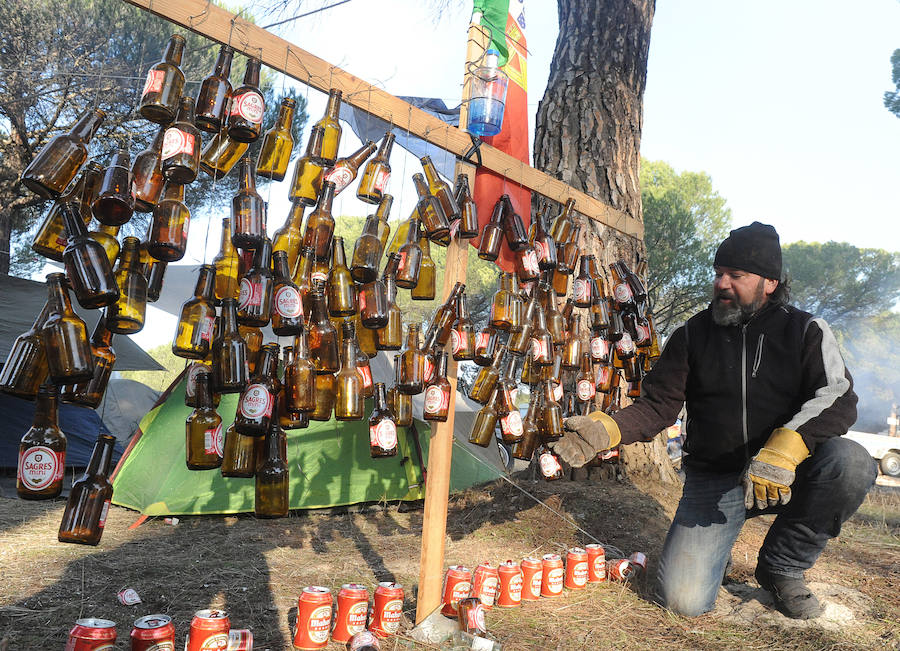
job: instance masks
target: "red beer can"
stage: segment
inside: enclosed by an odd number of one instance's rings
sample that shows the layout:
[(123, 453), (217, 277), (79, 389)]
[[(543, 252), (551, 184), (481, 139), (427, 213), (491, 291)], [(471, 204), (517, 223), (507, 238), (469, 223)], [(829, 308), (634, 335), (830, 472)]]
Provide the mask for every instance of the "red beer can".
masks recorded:
[(331, 592), (328, 588), (319, 586), (309, 586), (304, 588), (298, 600), (298, 612), (293, 643), (294, 649), (313, 650), (325, 648), (327, 644), (332, 621), (332, 597)]
[(369, 629), (379, 637), (387, 637), (396, 633), (399, 629), (403, 606), (403, 585), (391, 582), (380, 582), (374, 593), (372, 618)]
[(563, 592), (564, 574), (563, 562), (560, 555), (556, 554), (545, 554), (542, 558), (542, 569), (541, 588), (540, 595), (543, 597), (553, 597), (558, 596)]
[(542, 564), (540, 560), (532, 557), (526, 557), (521, 561), (522, 576), (522, 586), (521, 601), (539, 600), (541, 594), (542, 574)]
[(566, 558), (565, 569), (565, 577), (564, 584), (567, 589), (581, 589), (585, 587), (588, 581), (588, 556), (585, 549), (575, 547), (568, 550)]
[(380, 651), (380, 642), (376, 636), (368, 630), (365, 630), (354, 635), (348, 643), (349, 651)]
[(196, 612), (191, 622), (184, 651), (226, 651), (228, 644), (228, 636), (230, 629), (230, 620), (226, 611), (214, 609), (205, 609)]
[(355, 634), (364, 630), (366, 626), (369, 604), (368, 600), (369, 596), (367, 588), (359, 584), (352, 583), (342, 585), (337, 597), (337, 607), (334, 626), (332, 633), (332, 640), (344, 643), (348, 642)]
[(227, 650), (228, 651), (252, 651), (253, 647), (253, 637), (252, 632), (248, 629), (230, 629)]
[(130, 635), (131, 639), (131, 651), (175, 651), (175, 627), (171, 617), (163, 614), (152, 614), (140, 618), (134, 621), (133, 627)]
[(443, 615), (455, 618), (458, 613), (457, 608), (459, 601), (468, 597), (472, 586), (472, 572), (466, 566), (450, 566), (447, 571), (445, 576), (443, 592), (443, 605), (441, 611)]
[(83, 618), (77, 620), (74, 627), (70, 631), (65, 651), (113, 651), (117, 635), (115, 621), (97, 618)]
[(608, 565), (608, 575), (610, 579), (624, 582), (629, 580), (636, 575), (638, 571), (638, 567), (628, 559), (621, 558), (612, 560)]
[(499, 582), (498, 570), (488, 562), (482, 562), (475, 570), (473, 575), (472, 592), (472, 596), (480, 598), (482, 607), (486, 610), (491, 609), (495, 602), (498, 590)]
[(499, 588), (497, 599), (497, 606), (505, 608), (515, 607), (521, 604), (523, 584), (523, 574), (519, 564), (511, 560), (506, 561), (498, 566)]
[(606, 569), (605, 550), (601, 544), (588, 544), (586, 547), (588, 558), (588, 582), (601, 582), (606, 580)]

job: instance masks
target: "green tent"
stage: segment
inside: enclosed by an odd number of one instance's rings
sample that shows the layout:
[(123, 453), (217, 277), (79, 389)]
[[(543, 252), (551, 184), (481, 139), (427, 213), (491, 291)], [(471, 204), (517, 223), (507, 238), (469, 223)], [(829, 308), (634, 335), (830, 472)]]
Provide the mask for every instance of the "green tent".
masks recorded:
[[(395, 457), (371, 459), (366, 420), (359, 422), (312, 422), (310, 428), (288, 431), (288, 460), (290, 475), (290, 506), (294, 509), (309, 509), (388, 500), (416, 500), (424, 497), (423, 470), (427, 463), (430, 426), (423, 421), (416, 421), (419, 443), (417, 447), (413, 428), (399, 428), (399, 453)], [(163, 396), (162, 401), (145, 416), (115, 471), (113, 503), (136, 510), (147, 516), (253, 512), (255, 490), (254, 479), (223, 478), (218, 470), (190, 471), (185, 464), (185, 421), (192, 410), (184, 405), (185, 378), (183, 374)], [(503, 473), (495, 450), (490, 451), (495, 459), (462, 440), (459, 429), (454, 442), (450, 490), (459, 490), (498, 478)], [(223, 418), (223, 430), (229, 426), (236, 411), (238, 394), (223, 395), (217, 411)], [(463, 430), (474, 415), (468, 400), (457, 396), (457, 417)], [(415, 409), (421, 414), (421, 396)]]

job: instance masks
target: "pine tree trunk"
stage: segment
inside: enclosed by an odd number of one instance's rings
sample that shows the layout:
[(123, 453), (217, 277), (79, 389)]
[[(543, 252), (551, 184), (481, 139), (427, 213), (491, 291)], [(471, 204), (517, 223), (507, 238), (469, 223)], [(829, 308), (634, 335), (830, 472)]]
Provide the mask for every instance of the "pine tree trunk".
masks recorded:
[[(546, 91), (537, 111), (534, 150), (535, 166), (576, 188), (603, 201), (637, 219), (642, 220), (639, 174), (643, 95), (645, 87), (650, 34), (656, 0), (558, 0), (560, 29)], [(644, 254), (643, 243), (587, 219), (586, 253), (594, 253), (605, 269), (611, 261), (622, 258), (633, 264)], [(661, 436), (650, 443), (623, 447), (623, 464), (627, 473), (653, 476), (665, 482), (676, 480)], [(606, 465), (592, 470), (591, 476), (614, 476), (614, 467)]]

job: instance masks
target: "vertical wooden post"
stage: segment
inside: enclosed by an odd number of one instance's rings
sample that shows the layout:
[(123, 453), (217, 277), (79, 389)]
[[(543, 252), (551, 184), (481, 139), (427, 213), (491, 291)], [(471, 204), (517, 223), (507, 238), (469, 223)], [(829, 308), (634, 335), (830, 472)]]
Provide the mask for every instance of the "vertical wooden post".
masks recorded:
[[(434, 424), (429, 445), (425, 502), (422, 529), (422, 541), (416, 615), (417, 625), (440, 605), (444, 559), (449, 490), (455, 414), (455, 400), (457, 385), (457, 364), (451, 356), (448, 360), (447, 376), (454, 399), (446, 422)], [(453, 238), (447, 250), (442, 296), (445, 302), (456, 282), (465, 282), (468, 257), (469, 241)], [(467, 100), (470, 80), (468, 69), (469, 63), (478, 61), (487, 47), (488, 37), (482, 27), (473, 22), (469, 28), (466, 58), (466, 73), (462, 97)], [(456, 174), (467, 173), (471, 188), (474, 182), (474, 166), (458, 161), (456, 165)], [(463, 100), (460, 113), (460, 129), (466, 124), (468, 104)]]

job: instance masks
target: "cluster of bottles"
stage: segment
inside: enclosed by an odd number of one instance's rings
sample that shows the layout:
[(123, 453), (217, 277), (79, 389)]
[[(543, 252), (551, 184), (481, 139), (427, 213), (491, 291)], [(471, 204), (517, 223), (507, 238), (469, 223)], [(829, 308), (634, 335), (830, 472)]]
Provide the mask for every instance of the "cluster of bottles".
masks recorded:
[[(512, 445), (512, 457), (531, 461), (537, 450), (542, 475), (550, 481), (562, 476), (561, 464), (546, 444), (561, 437), (564, 417), (586, 414), (598, 408), (610, 413), (618, 408), (621, 392), (620, 379), (624, 374), (629, 398), (639, 396), (642, 376), (659, 354), (652, 314), (648, 312), (645, 285), (622, 259), (610, 265), (612, 293), (607, 295), (606, 282), (594, 255), (581, 253), (579, 242), (582, 225), (576, 221), (571, 199), (550, 228), (541, 214), (536, 217), (528, 234), (505, 196), (500, 199), (491, 219), (514, 252), (516, 273), (501, 273), (487, 323), (475, 336), (470, 348), (453, 357), (473, 360), (481, 367), (468, 396), (484, 406), (477, 415), (469, 441), (487, 447), (499, 432), (500, 441)], [(519, 383), (530, 386), (526, 417), (520, 415), (517, 399)], [(471, 325), (467, 332), (459, 331), (458, 338), (471, 337)], [(560, 311), (559, 297), (569, 296)]]

